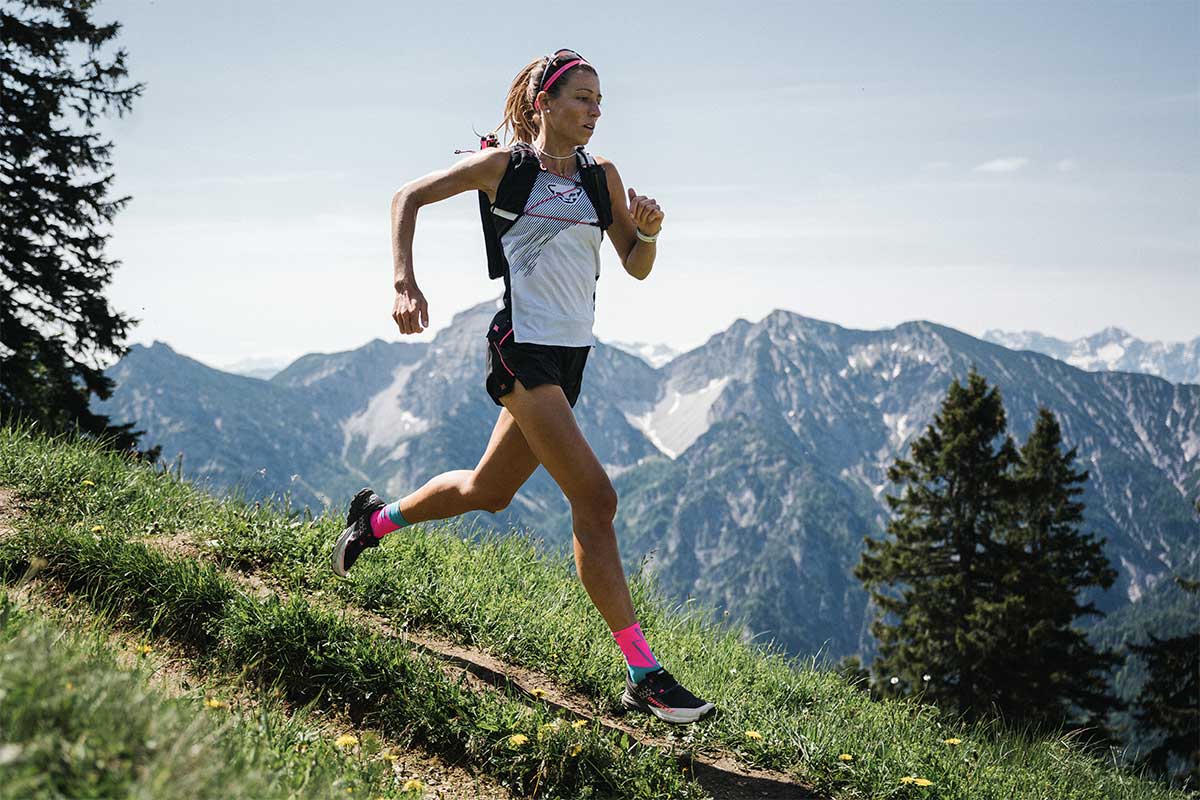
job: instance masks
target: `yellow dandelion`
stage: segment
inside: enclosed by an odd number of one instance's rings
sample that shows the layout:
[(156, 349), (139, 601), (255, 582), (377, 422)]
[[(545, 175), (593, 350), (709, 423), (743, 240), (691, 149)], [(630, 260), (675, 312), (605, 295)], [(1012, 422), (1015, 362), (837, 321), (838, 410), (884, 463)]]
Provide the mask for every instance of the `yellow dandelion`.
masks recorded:
[(520, 746), (528, 741), (528, 737), (526, 735), (518, 733), (513, 735), (508, 738), (508, 741), (511, 746)]
[(570, 756), (574, 757), (578, 755), (582, 750), (582, 745), (577, 743), (572, 748), (570, 752)]
[(354, 736), (350, 734), (342, 734), (336, 738), (334, 742), (335, 746), (342, 748), (352, 747), (358, 744), (358, 739)]
[(572, 727), (577, 730), (583, 728), (588, 724), (586, 719), (580, 719), (572, 722)]
[(545, 696), (546, 693), (544, 689), (540, 688), (535, 688), (530, 691), (534, 697), (539, 699)]
[(900, 778), (900, 783), (905, 784), (909, 784), (913, 783), (916, 779), (912, 776), (904, 776)]
[(411, 791), (420, 791), (424, 790), (425, 786), (420, 780), (414, 779), (409, 779), (402, 785), (402, 791), (406, 792)]
[(745, 733), (746, 737), (752, 740), (761, 741), (763, 737), (762, 737), (761, 733), (756, 730), (746, 730)]
[(140, 655), (150, 654), (153, 650), (153, 646), (146, 644), (141, 644), (136, 648), (136, 652)]
[(927, 779), (923, 778), (914, 778), (913, 783), (918, 786), (924, 787), (931, 786), (933, 782)]
[(92, 481), (88, 479), (81, 480), (81, 485), (87, 487), (94, 487), (96, 484)]
[(954, 737), (952, 738), (948, 738), (943, 740), (943, 742), (949, 745), (957, 745), (961, 744), (961, 739)]
[(226, 703), (218, 699), (210, 698), (206, 698), (205, 703), (206, 707), (214, 709), (226, 708)]
[(91, 529), (91, 533), (101, 533), (104, 529), (103, 525), (96, 524)]
[(838, 759), (846, 762), (853, 761), (853, 756), (847, 753), (839, 754)]
[(69, 681), (67, 681), (65, 687), (67, 692), (73, 692), (75, 687), (74, 686), (73, 682)]

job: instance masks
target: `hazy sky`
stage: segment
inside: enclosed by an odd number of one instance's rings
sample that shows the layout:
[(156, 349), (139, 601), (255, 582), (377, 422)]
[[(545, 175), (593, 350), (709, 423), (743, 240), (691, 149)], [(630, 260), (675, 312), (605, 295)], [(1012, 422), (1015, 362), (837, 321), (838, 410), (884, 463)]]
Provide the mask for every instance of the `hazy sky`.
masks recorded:
[(351, 349), (373, 339), (428, 341), (457, 311), (501, 293), (503, 283), (488, 281), (475, 195), (465, 194), (420, 211), (415, 240), (416, 277), (430, 304), (431, 330), (405, 338), (393, 323), (388, 208), (392, 193), (407, 181), (450, 164), (500, 117), (504, 95), (518, 69), (537, 55), (566, 45), (583, 53), (599, 70), (605, 103), (590, 150), (614, 160), (626, 185), (657, 198), (666, 213), (656, 265), (643, 283), (627, 275), (606, 241), (598, 290), (596, 334), (601, 340), (642, 340), (691, 349), (740, 317), (756, 321), (777, 307), (850, 327), (873, 329), (925, 318), (978, 335), (990, 328), (1029, 329), (1069, 339), (1116, 324), (1145, 339), (1185, 340), (1200, 335), (1200, 3), (1008, 2), (492, 4), (439, 2), (164, 2), (100, 0), (95, 17), (120, 21), (132, 78), (148, 85), (132, 114), (104, 125), (115, 144), (116, 192), (134, 197), (115, 222), (109, 253), (123, 262), (108, 293), (117, 308), (140, 319), (130, 341), (161, 341), (209, 363)]

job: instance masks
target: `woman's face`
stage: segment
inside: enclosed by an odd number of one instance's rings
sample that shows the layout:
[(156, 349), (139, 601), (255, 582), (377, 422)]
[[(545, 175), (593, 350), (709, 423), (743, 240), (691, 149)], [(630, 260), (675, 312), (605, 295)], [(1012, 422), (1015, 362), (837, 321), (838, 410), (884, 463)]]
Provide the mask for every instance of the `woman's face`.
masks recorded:
[(550, 128), (563, 137), (583, 143), (589, 141), (601, 112), (600, 107), (601, 97), (598, 77), (593, 73), (576, 68), (562, 78), (565, 84), (557, 97), (551, 97), (546, 93), (543, 107), (550, 112), (544, 116)]

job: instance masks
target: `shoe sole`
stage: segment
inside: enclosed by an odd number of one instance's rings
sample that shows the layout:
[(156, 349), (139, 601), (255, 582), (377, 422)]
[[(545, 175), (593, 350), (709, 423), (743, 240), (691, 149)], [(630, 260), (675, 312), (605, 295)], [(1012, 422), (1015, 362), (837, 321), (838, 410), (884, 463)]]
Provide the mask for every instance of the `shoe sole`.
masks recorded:
[(333, 573), (339, 577), (347, 578), (347, 572), (344, 566), (344, 556), (347, 545), (355, 529), (355, 525), (350, 525), (344, 529), (335, 544), (331, 558), (331, 566)]
[(665, 710), (640, 701), (630, 695), (627, 688), (621, 698), (622, 706), (629, 710), (639, 711), (651, 714), (661, 720), (673, 724), (690, 724), (713, 716), (716, 712), (716, 707), (711, 703), (706, 703), (702, 706), (695, 709), (677, 709)]
[(372, 492), (368, 487), (364, 487), (353, 497), (348, 510), (346, 520), (347, 526), (343, 531), (336, 542), (331, 555), (331, 568), (334, 574), (339, 577), (347, 578), (347, 571), (344, 564), (344, 556), (346, 547), (350, 538), (354, 531), (355, 522), (365, 511), (365, 507)]

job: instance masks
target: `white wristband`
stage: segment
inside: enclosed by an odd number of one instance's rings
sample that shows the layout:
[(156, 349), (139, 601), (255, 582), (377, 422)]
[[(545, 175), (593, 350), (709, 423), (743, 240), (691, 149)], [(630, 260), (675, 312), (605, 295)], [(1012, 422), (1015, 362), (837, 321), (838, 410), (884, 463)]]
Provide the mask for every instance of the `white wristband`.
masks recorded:
[(658, 237), (659, 233), (652, 236), (648, 236), (642, 233), (640, 229), (635, 226), (635, 232), (638, 239), (644, 242), (650, 243), (654, 243)]

